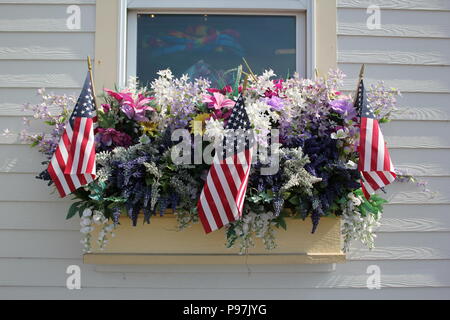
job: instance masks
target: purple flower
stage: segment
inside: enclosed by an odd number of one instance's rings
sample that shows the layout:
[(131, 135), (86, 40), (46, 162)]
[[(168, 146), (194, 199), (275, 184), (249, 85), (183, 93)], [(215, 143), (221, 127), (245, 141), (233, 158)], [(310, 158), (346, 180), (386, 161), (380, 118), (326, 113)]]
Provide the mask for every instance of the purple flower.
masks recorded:
[(109, 104), (102, 104), (102, 108), (104, 112), (105, 113), (109, 113), (111, 109), (111, 105)]
[(273, 96), (270, 98), (265, 98), (267, 105), (271, 106), (273, 110), (277, 111), (281, 111), (284, 107), (284, 104), (283, 99), (277, 96)]
[(347, 120), (351, 120), (357, 117), (357, 114), (352, 102), (350, 100), (342, 99), (337, 99), (339, 100), (334, 100), (330, 102), (330, 105), (333, 110), (337, 113), (341, 115)]
[(110, 149), (116, 147), (128, 147), (132, 145), (132, 138), (127, 134), (116, 130), (111, 128), (107, 129), (99, 128), (96, 138), (97, 143), (101, 149)]

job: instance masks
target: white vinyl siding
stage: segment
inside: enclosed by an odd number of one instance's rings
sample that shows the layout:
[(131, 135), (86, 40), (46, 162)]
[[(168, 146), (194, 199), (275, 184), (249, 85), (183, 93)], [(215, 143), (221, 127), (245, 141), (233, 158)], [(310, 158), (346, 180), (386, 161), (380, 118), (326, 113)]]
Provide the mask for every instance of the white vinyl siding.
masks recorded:
[[(388, 188), (391, 204), (387, 207), (377, 241), (377, 249), (369, 251), (356, 244), (346, 264), (334, 266), (252, 266), (250, 275), (246, 266), (91, 266), (82, 264), (78, 221), (64, 221), (69, 202), (59, 200), (55, 194), (51, 195), (45, 184), (34, 179), (40, 168), (41, 158), (36, 151), (18, 143), (16, 136), (0, 138), (0, 299), (44, 298), (91, 299), (95, 298), (156, 299), (240, 299), (329, 299), (450, 298), (450, 161), (450, 123), (450, 1), (442, 0), (421, 1), (417, 0), (339, 0), (338, 56), (339, 66), (348, 76), (344, 89), (354, 90), (361, 62), (367, 64), (366, 75), (369, 84), (378, 79), (384, 79), (388, 85), (400, 88), (405, 96), (399, 100), (403, 113), (396, 115), (396, 121), (383, 127), (395, 164), (429, 182), (429, 188), (437, 193), (433, 197), (414, 186), (396, 185)], [(42, 86), (58, 93), (79, 93), (84, 78), (86, 55), (94, 56), (95, 24), (95, 0), (6, 1), (0, 2), (0, 131), (7, 127), (16, 132), (20, 130), (23, 115), (21, 103), (36, 102), (36, 90)], [(65, 28), (66, 8), (72, 4), (80, 5), (82, 12), (82, 30), (70, 31)], [(369, 4), (381, 4), (383, 30), (366, 29), (366, 9)], [(68, 265), (80, 265), (82, 270), (82, 291), (69, 291), (65, 287)], [(381, 268), (382, 290), (368, 290), (366, 269), (374, 264)]]

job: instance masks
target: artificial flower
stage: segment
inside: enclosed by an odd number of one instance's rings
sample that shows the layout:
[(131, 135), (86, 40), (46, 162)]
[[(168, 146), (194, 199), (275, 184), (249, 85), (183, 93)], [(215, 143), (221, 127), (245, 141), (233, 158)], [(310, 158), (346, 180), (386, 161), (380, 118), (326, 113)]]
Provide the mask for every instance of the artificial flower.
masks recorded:
[(99, 128), (98, 133), (96, 137), (96, 141), (98, 146), (101, 150), (108, 150), (114, 147), (128, 147), (132, 145), (132, 138), (127, 134), (116, 130), (112, 128), (107, 129)]
[(146, 122), (150, 120), (146, 116), (146, 111), (156, 111), (153, 107), (147, 105), (154, 99), (152, 98), (147, 98), (140, 94), (138, 96), (135, 100), (130, 93), (124, 96), (124, 100), (122, 102), (121, 111), (130, 119), (139, 122)]
[(103, 90), (109, 95), (114, 98), (120, 103), (121, 107), (121, 111), (131, 120), (139, 122), (146, 122), (150, 120), (146, 116), (146, 111), (155, 111), (154, 108), (148, 105), (155, 98), (147, 98), (140, 94), (135, 95), (131, 92), (128, 91), (116, 92), (107, 89)]
[(270, 106), (271, 106), (272, 110), (279, 111), (280, 111), (283, 109), (284, 105), (283, 99), (282, 99), (277, 96), (273, 96), (270, 98), (265, 98), (265, 102)]
[(356, 118), (357, 114), (352, 101), (348, 99), (337, 99), (339, 100), (334, 100), (330, 102), (330, 105), (332, 109), (333, 110), (344, 117), (344, 119), (349, 120)]
[(217, 143), (217, 142), (222, 141), (225, 135), (225, 131), (224, 124), (222, 121), (214, 119), (210, 119), (206, 121), (206, 126), (205, 135), (206, 137), (211, 139)]
[(158, 130), (158, 123), (154, 122), (142, 122), (140, 123), (142, 131), (145, 135), (154, 136), (155, 136)]
[(104, 113), (109, 113), (111, 110), (111, 105), (109, 104), (102, 104), (102, 109)]
[(224, 108), (234, 108), (236, 102), (230, 99), (227, 99), (223, 94), (216, 92), (212, 94), (214, 95), (213, 96), (209, 95), (205, 95), (203, 101), (204, 103), (208, 103), (209, 107), (214, 109), (216, 110), (220, 110)]
[(208, 92), (212, 94), (217, 93), (221, 93), (222, 95), (226, 95), (233, 92), (233, 88), (232, 87), (228, 85), (229, 86), (225, 86), (222, 90), (214, 88), (207, 89)]
[(203, 135), (205, 131), (205, 127), (206, 121), (210, 119), (211, 117), (211, 115), (206, 113), (204, 113), (196, 116), (190, 123), (191, 133), (195, 135)]

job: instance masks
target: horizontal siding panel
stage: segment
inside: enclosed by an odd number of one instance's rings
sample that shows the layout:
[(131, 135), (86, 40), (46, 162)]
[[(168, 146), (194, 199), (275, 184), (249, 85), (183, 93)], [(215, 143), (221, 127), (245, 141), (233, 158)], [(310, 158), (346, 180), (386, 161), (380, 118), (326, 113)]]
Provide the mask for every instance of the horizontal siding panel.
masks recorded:
[(386, 140), (390, 148), (406, 148), (419, 149), (450, 148), (450, 142), (446, 136), (449, 131), (450, 133), (450, 122), (446, 121), (432, 123), (417, 121), (403, 121), (397, 122), (397, 121), (382, 125), (382, 130)]
[(0, 87), (7, 88), (41, 88), (45, 87), (68, 88), (77, 88), (81, 87), (87, 72), (87, 63), (84, 61), (42, 61), (38, 62), (32, 61), (8, 61), (0, 60)]
[[(256, 272), (232, 272), (224, 270), (217, 272), (214, 267), (201, 268), (201, 272), (186, 272), (181, 270), (177, 273), (170, 273), (158, 271), (139, 273), (124, 273), (94, 272), (93, 266), (82, 266), (81, 272), (84, 286), (91, 288), (150, 288), (169, 289), (213, 289), (217, 288), (228, 289), (238, 288), (255, 289), (315, 289), (348, 288), (367, 288), (367, 276), (366, 271), (370, 264), (365, 262), (358, 262), (347, 265), (340, 265), (336, 267), (336, 272), (322, 273), (299, 273), (295, 276), (290, 273), (279, 272), (276, 277), (271, 277), (272, 273)], [(404, 272), (405, 264), (387, 261), (379, 264), (383, 274), (381, 288), (389, 288), (450, 287), (450, 277), (448, 273), (450, 261), (439, 262), (435, 261), (408, 263), (408, 273)], [(65, 283), (66, 276), (65, 271), (70, 264), (77, 261), (23, 260), (19, 267), (9, 276), (7, 270), (11, 270), (17, 261), (0, 259), (0, 284), (7, 286), (60, 286)], [(278, 269), (273, 266), (274, 272)], [(220, 267), (216, 269), (224, 269)], [(36, 276), (37, 272), (40, 276)]]
[(387, 205), (381, 222), (382, 224), (377, 233), (394, 232), (450, 232), (450, 205)]
[[(398, 110), (394, 111), (392, 115), (392, 119), (399, 120), (437, 121), (450, 121), (450, 107), (449, 103), (450, 99), (450, 94), (446, 93), (402, 92), (402, 96), (398, 98)], [(351, 85), (347, 85), (347, 89), (342, 91), (346, 94), (354, 96), (356, 87), (356, 84), (352, 90)]]
[[(377, 248), (370, 250), (355, 242), (349, 255), (349, 260), (441, 260), (450, 259), (450, 248), (448, 244), (450, 233), (444, 232), (438, 233), (381, 233), (377, 239)], [(0, 239), (2, 243), (6, 243), (15, 244), (12, 246), (0, 246), (0, 258), (53, 258), (76, 259), (80, 258), (81, 252), (81, 234), (77, 231), (33, 231), (11, 230), (0, 230)]]
[[(391, 149), (391, 155), (395, 165), (399, 169), (406, 170), (408, 173), (418, 177), (443, 176), (450, 176), (450, 162), (447, 160), (450, 159), (450, 149), (434, 149), (425, 151), (418, 149)], [(47, 159), (40, 154), (37, 149), (33, 149), (26, 145), (2, 145), (0, 148), (0, 172), (5, 173), (26, 173), (35, 174), (40, 172), (45, 168), (41, 163)]]
[[(24, 112), (23, 109), (24, 104), (28, 103), (32, 104), (36, 104), (41, 102), (40, 98), (37, 93), (38, 88), (0, 88), (0, 116), (18, 116), (22, 117), (28, 115), (32, 115), (32, 113), (28, 111)], [(46, 87), (46, 92), (55, 94), (60, 95), (67, 95), (78, 96), (81, 90), (81, 87), (68, 89), (69, 88), (56, 88)], [(51, 113), (59, 111), (51, 108), (50, 108)]]
[(42, 164), (43, 161), (47, 161), (45, 157), (39, 153), (37, 149), (33, 149), (27, 145), (4, 145), (0, 147), (0, 172), (7, 173), (29, 173), (34, 174), (42, 171), (46, 168)]
[[(5, 128), (9, 129), (13, 133), (20, 133), (24, 128), (24, 117), (0, 117), (0, 130)], [(29, 131), (33, 133), (43, 133), (43, 132), (47, 133), (51, 131), (51, 127), (47, 125), (43, 122), (39, 120), (31, 120)], [(32, 118), (27, 118), (30, 119)]]
[(387, 187), (387, 195), (381, 195), (384, 197), (392, 204), (450, 204), (450, 178), (446, 177), (424, 177), (422, 180), (427, 182), (431, 192), (425, 192), (422, 188), (410, 183), (396, 183)]
[(78, 259), (82, 256), (82, 246), (80, 242), (82, 237), (80, 231), (32, 231), (10, 230), (0, 230), (0, 243), (5, 244), (12, 244), (0, 246), (0, 258), (27, 258)]
[[(450, 128), (450, 122), (446, 121), (438, 121), (429, 126), (429, 122), (414, 121), (397, 121), (381, 126), (390, 148), (395, 149), (446, 149), (450, 148), (450, 140), (445, 137)], [(0, 130), (9, 129), (12, 134), (6, 135), (0, 135), (0, 144), (22, 144), (17, 135), (23, 128), (22, 118), (16, 117), (0, 117)], [(32, 121), (32, 127), (31, 132), (47, 132), (48, 128), (40, 122)]]
[[(0, 177), (3, 187), (0, 191), (0, 201), (7, 201), (46, 202), (61, 201), (55, 193), (49, 195), (55, 188), (46, 186), (45, 182), (35, 179), (35, 175), (31, 174), (0, 173)], [(450, 177), (425, 177), (423, 180), (429, 181), (429, 187), (434, 193), (423, 192), (423, 190), (415, 185), (409, 184), (403, 184), (397, 183), (388, 187), (388, 193), (387, 197), (391, 203), (398, 204), (450, 204)]]
[(16, 4), (0, 4), (0, 32), (87, 32), (95, 32), (95, 5), (90, 4), (84, 5), (80, 5), (81, 13), (81, 30), (69, 30), (66, 23), (70, 15), (66, 13), (68, 4), (54, 4), (44, 5), (27, 3), (19, 6)]
[(367, 20), (369, 17), (365, 9), (340, 9), (338, 12), (338, 35), (367, 36), (398, 37), (429, 38), (450, 38), (450, 12), (430, 11), (405, 11), (383, 10), (381, 17), (381, 29), (371, 30), (367, 27)]
[(352, 8), (365, 9), (372, 5), (379, 5), (382, 9), (403, 10), (435, 10), (450, 11), (450, 2), (447, 0), (426, 0), (428, 1), (420, 0), (338, 0), (337, 2), (339, 8)]
[[(429, 66), (379, 65), (367, 65), (365, 75), (366, 81), (368, 85), (380, 81), (384, 81), (388, 87), (394, 87), (399, 89), (403, 92), (436, 93), (450, 93), (450, 79), (447, 74), (450, 74), (450, 67)], [(340, 64), (339, 68), (346, 74), (348, 78), (344, 83), (344, 90), (356, 90), (356, 85), (361, 65), (355, 64)]]
[(429, 65), (450, 66), (450, 39), (401, 38), (394, 38), (384, 37), (372, 38), (362, 37), (340, 36), (338, 39), (338, 62), (343, 63), (387, 64), (418, 65)]
[(0, 60), (81, 60), (85, 61), (87, 56), (94, 56), (94, 33), (71, 33), (67, 34), (37, 33), (3, 33), (0, 45)]
[[(68, 230), (75, 231), (80, 230), (79, 221), (76, 217), (67, 221), (65, 218), (69, 207), (69, 203), (57, 202), (0, 202), (0, 230)], [(382, 221), (382, 226), (378, 229), (378, 233), (393, 232), (450, 232), (450, 205), (386, 205)]]
[(0, 230), (50, 230), (61, 231), (63, 230), (78, 231), (80, 228), (78, 216), (72, 219), (67, 221), (66, 218), (70, 204), (62, 202), (0, 202)]
[(61, 200), (54, 187), (47, 187), (46, 183), (43, 181), (35, 179), (35, 174), (0, 174), (0, 181), (2, 181), (0, 192), (0, 201), (19, 201), (52, 202), (57, 201), (68, 202), (68, 200)]
[(450, 248), (448, 244), (450, 233), (446, 232), (420, 233), (383, 233), (379, 234), (376, 243), (376, 248), (372, 250), (367, 249), (361, 244), (355, 242), (348, 256), (350, 261), (355, 260), (375, 261), (382, 260), (441, 260), (450, 259)]
[(434, 176), (450, 176), (450, 158), (450, 149), (435, 149), (431, 150), (409, 149), (391, 149), (390, 151), (392, 159), (396, 168), (404, 170), (409, 174), (419, 177)]
[[(35, 174), (0, 173), (0, 177), (3, 187), (0, 193), (0, 201), (34, 201), (39, 202), (60, 201), (58, 195), (54, 193), (54, 187), (47, 187), (45, 182), (35, 179)], [(429, 182), (429, 188), (434, 193), (425, 192), (415, 185), (409, 184), (401, 184), (399, 183), (389, 186), (387, 198), (394, 204), (445, 204), (450, 203), (450, 178), (446, 177), (423, 177), (425, 181)]]
[(64, 287), (0, 287), (0, 298), (7, 299), (33, 299), (40, 300), (44, 299), (85, 300), (91, 299), (126, 300), (171, 300), (175, 299), (184, 300), (246, 300), (250, 297), (255, 300), (331, 300), (335, 299), (350, 300), (360, 300), (364, 299), (371, 300), (404, 300), (408, 299), (417, 300), (446, 300), (450, 295), (450, 288), (388, 288), (381, 290), (353, 289), (320, 289), (316, 290), (306, 289), (236, 289), (150, 289), (128, 288), (85, 288), (71, 291)]

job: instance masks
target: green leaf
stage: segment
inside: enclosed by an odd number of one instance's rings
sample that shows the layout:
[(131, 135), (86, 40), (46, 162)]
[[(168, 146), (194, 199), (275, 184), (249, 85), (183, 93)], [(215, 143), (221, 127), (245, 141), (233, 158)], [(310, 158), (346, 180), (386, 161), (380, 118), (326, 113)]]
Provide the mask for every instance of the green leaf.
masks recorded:
[(285, 229), (283, 230), (287, 231), (287, 224), (285, 219), (284, 218), (280, 218), (280, 220), (278, 222), (277, 226), (280, 228)]
[(296, 206), (300, 204), (300, 199), (298, 197), (294, 197), (290, 199), (289, 198), (289, 202), (294, 205), (296, 205)]
[(77, 202), (73, 204), (72, 204), (70, 208), (69, 209), (66, 219), (67, 220), (69, 220), (74, 217), (79, 210), (79, 206), (83, 203), (81, 202)]

